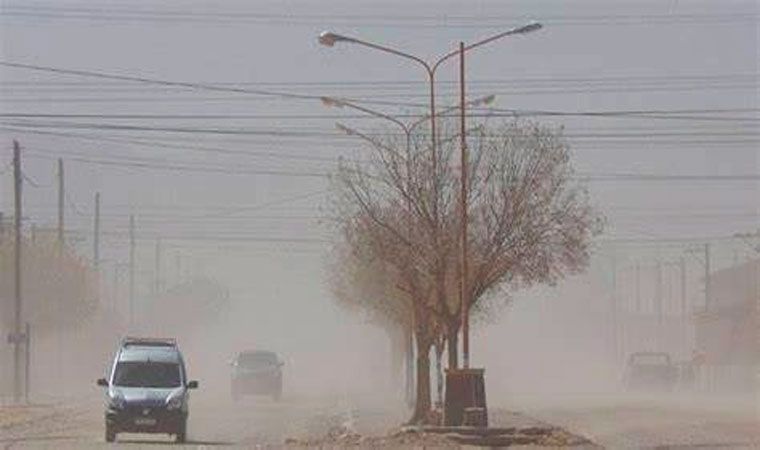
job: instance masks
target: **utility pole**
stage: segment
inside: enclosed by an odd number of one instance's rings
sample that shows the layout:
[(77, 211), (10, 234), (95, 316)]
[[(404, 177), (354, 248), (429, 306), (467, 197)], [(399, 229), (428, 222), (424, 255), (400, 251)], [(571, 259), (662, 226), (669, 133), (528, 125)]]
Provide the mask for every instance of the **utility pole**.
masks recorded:
[(120, 280), (120, 270), (121, 268), (118, 262), (114, 264), (113, 277), (113, 290), (114, 310), (118, 311), (119, 297), (120, 292), (119, 288)]
[(64, 246), (64, 201), (65, 197), (64, 170), (63, 159), (59, 157), (58, 162), (58, 233), (57, 240), (61, 256), (62, 255)]
[(12, 341), (14, 346), (14, 368), (13, 393), (15, 402), (20, 402), (22, 393), (22, 341), (21, 337), (22, 333), (22, 293), (21, 286), (22, 278), (21, 274), (22, 266), (21, 261), (22, 257), (21, 253), (22, 249), (21, 221), (22, 217), (22, 184), (21, 161), (20, 147), (18, 141), (14, 140), (13, 145), (14, 200), (15, 209), (14, 214), (14, 232), (15, 236), (14, 249), (14, 293), (15, 297), (14, 308), (14, 328)]
[(100, 271), (99, 270), (100, 258), (99, 246), (100, 234), (100, 193), (96, 191), (95, 196), (95, 205), (93, 237), (93, 265), (96, 272)]
[(135, 279), (135, 224), (134, 215), (130, 215), (129, 220), (129, 237), (130, 241), (129, 258), (129, 303), (128, 307), (129, 313), (129, 327), (131, 331), (134, 324), (134, 313)]
[(178, 253), (176, 253), (175, 256), (176, 279), (175, 282), (176, 284), (180, 284), (182, 280), (182, 266), (181, 255)]
[(461, 238), (461, 268), (460, 291), (462, 339), (463, 368), (469, 369), (469, 302), (468, 268), (467, 227), (468, 218), (467, 211), (467, 157), (465, 105), (465, 57), (464, 42), (459, 42), (460, 64), (460, 145), (461, 155), (460, 180), (461, 184), (460, 188)]
[(31, 328), (29, 322), (26, 322), (24, 330), (25, 342), (24, 370), (24, 399), (27, 404), (29, 403), (29, 397), (31, 384), (30, 380), (31, 370)]
[(161, 291), (162, 287), (161, 272), (161, 240), (159, 237), (156, 242), (155, 251), (155, 269), (154, 292), (155, 296), (158, 296)]
[(687, 275), (686, 273), (687, 269), (686, 260), (682, 255), (680, 258), (680, 266), (681, 298), (681, 314), (684, 319), (688, 317), (687, 296)]
[(682, 349), (684, 355), (689, 355), (689, 315), (687, 303), (687, 266), (685, 256), (680, 256), (680, 282), (681, 286), (680, 290), (681, 298), (681, 325), (682, 329), (681, 336), (683, 344)]
[(704, 281), (705, 285), (704, 293), (705, 297), (705, 304), (704, 306), (705, 312), (708, 312), (710, 308), (711, 298), (710, 299), (711, 293), (710, 270), (710, 244), (705, 242), (704, 247), (704, 253), (705, 263), (704, 265), (705, 271), (704, 275), (705, 279)]
[(612, 258), (612, 284), (611, 307), (612, 314), (611, 321), (612, 323), (611, 344), (613, 352), (613, 358), (616, 365), (619, 361), (619, 317), (617, 293), (617, 255), (613, 253)]
[(658, 324), (662, 324), (663, 314), (663, 283), (662, 264), (659, 258), (656, 263), (655, 280), (655, 310), (657, 317)]
[(641, 312), (641, 288), (640, 267), (640, 263), (637, 262), (635, 268), (635, 308), (637, 314)]

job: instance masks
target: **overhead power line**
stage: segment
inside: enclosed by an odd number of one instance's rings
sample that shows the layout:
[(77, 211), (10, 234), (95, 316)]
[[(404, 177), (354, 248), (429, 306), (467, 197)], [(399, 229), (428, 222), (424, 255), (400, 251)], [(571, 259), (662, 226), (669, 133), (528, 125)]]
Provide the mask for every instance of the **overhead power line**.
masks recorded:
[[(356, 140), (352, 137), (337, 131), (323, 131), (319, 128), (310, 130), (306, 129), (295, 130), (290, 127), (275, 127), (262, 128), (240, 127), (210, 128), (174, 126), (152, 126), (140, 124), (100, 123), (75, 122), (70, 121), (5, 121), (0, 123), (12, 127), (50, 128), (84, 130), (127, 131), (180, 133), (184, 134), (241, 135), (264, 136), (283, 138), (326, 138), (342, 140)], [(760, 130), (721, 130), (715, 131), (700, 129), (688, 131), (667, 131), (627, 132), (623, 131), (613, 132), (567, 132), (562, 135), (567, 138), (592, 139), (623, 139), (656, 140), (660, 138), (703, 138), (707, 137), (736, 139), (760, 137)], [(379, 137), (395, 136), (399, 134), (383, 131), (365, 133), (370, 136)], [(421, 132), (421, 137), (427, 134)], [(753, 142), (750, 138), (746, 140)]]
[(320, 162), (336, 162), (338, 157), (332, 157), (312, 155), (298, 155), (290, 154), (280, 151), (241, 150), (225, 148), (202, 146), (187, 144), (173, 144), (155, 140), (146, 140), (123, 138), (114, 138), (96, 135), (85, 135), (74, 133), (50, 131), (32, 130), (27, 130), (19, 128), (7, 127), (0, 126), (0, 130), (64, 137), (81, 140), (99, 142), (108, 142), (138, 146), (150, 148), (160, 148), (195, 151), (220, 154), (253, 157), (260, 157), (276, 159), (309, 161)]
[[(717, 151), (737, 150), (742, 151), (747, 150), (757, 144), (757, 140), (747, 139), (698, 139), (670, 139), (657, 141), (625, 140), (604, 140), (598, 139), (584, 140), (574, 139), (573, 144), (573, 150), (605, 151), (623, 151), (634, 147), (639, 151), (661, 151), (665, 149), (676, 151), (686, 150)], [(262, 146), (285, 153), (292, 150), (294, 143), (283, 137), (275, 138), (259, 137), (242, 139), (219, 136), (212, 136), (219, 141), (249, 147)], [(44, 135), (67, 137), (97, 142), (102, 139), (106, 142), (110, 142), (112, 138), (107, 138), (97, 131), (88, 134), (37, 130), (33, 128), (20, 128), (0, 126), (0, 130), (10, 131), (16, 134)], [(363, 144), (358, 143), (354, 140), (321, 138), (311, 140), (308, 144), (309, 149), (321, 149), (331, 153), (336, 151), (350, 151), (363, 148)], [(125, 141), (132, 140), (145, 143), (144, 147), (151, 147), (147, 144), (155, 142), (159, 144), (174, 143), (181, 145), (186, 142), (197, 143), (196, 137), (178, 135), (173, 135), (149, 138), (113, 138), (113, 141), (130, 145)], [(332, 161), (339, 156), (323, 156), (328, 160)], [(300, 148), (302, 147), (301, 138), (296, 138)], [(293, 159), (300, 159), (300, 155), (294, 155)], [(642, 134), (650, 130), (641, 129)]]
[[(89, 164), (153, 170), (163, 170), (184, 172), (217, 173), (232, 175), (263, 175), (326, 178), (329, 173), (267, 170), (239, 170), (234, 167), (211, 166), (209, 167), (169, 164), (159, 160), (145, 160), (137, 161), (129, 159), (105, 159), (74, 157), (68, 157), (67, 160)], [(637, 173), (579, 173), (573, 177), (581, 181), (598, 182), (621, 181), (684, 181), (688, 182), (707, 181), (760, 181), (760, 174), (715, 175), (711, 174), (659, 174)], [(53, 160), (58, 158), (46, 154), (38, 155), (36, 150), (27, 150), (27, 157), (47, 159)]]
[(200, 83), (162, 80), (138, 76), (122, 75), (80, 70), (67, 69), (36, 65), (18, 63), (0, 60), (0, 65), (8, 67), (60, 74), (86, 77), (142, 83), (167, 86), (180, 87), (202, 90), (224, 92), (229, 92), (289, 98), (300, 99), (318, 100), (320, 96), (314, 96), (275, 91), (243, 88), (228, 86), (218, 86)]
[[(66, 75), (112, 80), (126, 81), (146, 84), (189, 88), (198, 90), (244, 94), (272, 97), (295, 100), (321, 101), (322, 95), (311, 95), (280, 91), (244, 88), (228, 86), (220, 86), (202, 83), (164, 80), (139, 76), (123, 75), (92, 71), (68, 69), (37, 65), (18, 63), (4, 60), (0, 60), (0, 66)], [(350, 99), (351, 101), (358, 102), (380, 104), (398, 104), (393, 102), (371, 101), (364, 101), (360, 99)], [(425, 107), (424, 103), (415, 106)]]
[[(168, 235), (155, 232), (141, 233), (134, 238), (137, 240), (144, 240), (154, 241), (158, 238), (169, 241), (201, 241), (214, 242), (218, 241), (225, 242), (251, 242), (274, 243), (299, 244), (322, 244), (330, 242), (328, 239), (307, 237), (267, 236), (262, 236), (256, 233), (234, 233), (220, 234), (216, 233), (212, 234), (191, 234), (187, 233), (167, 236)], [(128, 238), (128, 231), (101, 231), (102, 235), (106, 237), (111, 237)], [(73, 229), (68, 231), (69, 233), (85, 235), (89, 235), (92, 231)]]
[[(244, 88), (232, 86), (224, 86), (201, 83), (165, 80), (136, 76), (114, 74), (92, 71), (67, 69), (45, 66), (19, 63), (0, 60), (0, 66), (10, 67), (44, 72), (76, 76), (119, 81), (123, 81), (153, 85), (188, 88), (199, 90), (233, 93), (239, 93), (287, 99), (312, 100), (318, 100), (322, 99), (322, 94), (305, 94), (282, 91)], [(576, 113), (568, 112), (507, 110), (491, 109), (489, 113), (504, 112), (509, 114), (530, 115), (576, 115), (601, 116), (610, 115), (603, 112)], [(402, 102), (392, 102), (373, 99), (348, 98), (354, 102), (383, 105), (427, 108), (426, 103)], [(620, 115), (632, 115), (630, 114), (619, 114)]]
[[(670, 91), (755, 89), (758, 85), (758, 77), (721, 78), (698, 80), (700, 79), (636, 78), (587, 79), (589, 81), (540, 81), (520, 83), (507, 81), (493, 82), (469, 82), (475, 92), (510, 96), (589, 93), (648, 92)], [(8, 99), (15, 102), (23, 102), (53, 100), (76, 101), (96, 100), (95, 94), (104, 99), (143, 101), (151, 97), (133, 97), (134, 95), (157, 94), (168, 100), (237, 100), (229, 97), (194, 97), (181, 96), (188, 92), (188, 88), (184, 87), (159, 85), (127, 85), (95, 84), (91, 85), (83, 84), (73, 86), (20, 85), (4, 82), (0, 87)], [(320, 85), (286, 84), (274, 85), (266, 83), (213, 84), (220, 87), (250, 87), (287, 89), (294, 94), (305, 89), (307, 94), (317, 89), (322, 93), (332, 95), (337, 89), (343, 95), (349, 94), (354, 97), (424, 98), (423, 85), (411, 84), (385, 84), (379, 81), (377, 85), (350, 84), (339, 86), (331, 84)], [(440, 82), (438, 97), (455, 97), (455, 84)], [(73, 95), (86, 94), (78, 97), (63, 97), (57, 94)]]
[(726, 241), (737, 241), (740, 239), (736, 236), (728, 235), (703, 235), (701, 236), (671, 237), (632, 238), (618, 237), (602, 238), (595, 242), (602, 244), (630, 244), (634, 245), (651, 244), (664, 244), (685, 245), (702, 244), (711, 242)]
[[(629, 116), (641, 118), (670, 118), (703, 121), (740, 121), (755, 122), (760, 121), (760, 117), (746, 116), (719, 116), (726, 113), (759, 113), (760, 109), (755, 108), (681, 110), (640, 110), (584, 111), (557, 111), (504, 109), (488, 108), (468, 113), (468, 117), (490, 118), (495, 117), (536, 116), (597, 116), (601, 117), (612, 116)], [(148, 113), (136, 114), (92, 114), (70, 113), (26, 113), (0, 113), (0, 118), (33, 119), (89, 119), (132, 120), (136, 119), (151, 120), (262, 120), (319, 120), (358, 119), (377, 120), (377, 118), (363, 114), (266, 114), (152, 114)], [(393, 115), (396, 119), (417, 119), (425, 116), (418, 114), (401, 113)], [(443, 114), (447, 116), (453, 114)]]
[[(524, 16), (496, 14), (492, 15), (444, 15), (356, 14), (336, 13), (328, 14), (290, 13), (238, 11), (193, 11), (164, 9), (126, 8), (109, 8), (105, 10), (98, 8), (49, 5), (9, 5), (0, 12), (7, 17), (34, 18), (151, 23), (229, 24), (246, 23), (279, 24), (294, 26), (333, 24), (344, 24), (348, 26), (410, 28), (436, 28), (445, 27), (468, 28), (503, 28), (505, 22), (524, 22), (532, 18)], [(554, 26), (567, 25), (594, 25), (721, 24), (754, 23), (759, 19), (759, 14), (732, 12), (723, 12), (719, 14), (672, 13), (668, 14), (618, 14), (543, 16), (541, 21)]]
[[(641, 75), (630, 74), (585, 77), (575, 76), (540, 75), (518, 78), (489, 78), (468, 80), (468, 85), (484, 86), (501, 85), (509, 86), (522, 85), (549, 85), (553, 87), (563, 84), (618, 84), (626, 85), (631, 83), (665, 84), (679, 82), (708, 83), (734, 81), (758, 81), (760, 74), (752, 72), (740, 73)], [(332, 80), (252, 81), (208, 80), (203, 82), (217, 86), (231, 86), (238, 87), (247, 86), (266, 87), (339, 88), (343, 90), (353, 88), (414, 89), (425, 88), (428, 82), (404, 79), (348, 79)], [(110, 81), (59, 81), (22, 79), (24, 80), (3, 80), (0, 87), (45, 89), (50, 88), (82, 88), (91, 89), (136, 88), (132, 82)], [(459, 82), (452, 80), (437, 80), (436, 85), (455, 88)], [(153, 86), (159, 89), (163, 86)]]
[[(180, 164), (164, 163), (156, 160), (144, 161), (130, 160), (122, 158), (118, 159), (89, 158), (74, 156), (68, 156), (66, 160), (88, 164), (106, 166), (112, 166), (124, 168), (136, 168), (150, 170), (205, 173), (214, 173), (230, 175), (254, 175), (319, 178), (324, 178), (329, 175), (323, 172), (305, 171), (289, 171), (258, 169), (238, 169), (234, 167), (206, 166), (208, 167)], [(37, 150), (29, 150), (26, 154), (27, 157), (40, 159), (55, 160), (59, 158), (46, 152), (41, 152)]]
[[(610, 94), (627, 94), (653, 92), (672, 92), (740, 91), (744, 90), (753, 91), (758, 90), (758, 83), (750, 82), (718, 85), (714, 84), (669, 85), (665, 84), (652, 85), (606, 86), (572, 87), (516, 88), (508, 90), (481, 87), (471, 93), (476, 96), (489, 95), (515, 97), (544, 95)], [(150, 103), (154, 102), (175, 103), (183, 103), (200, 102), (204, 103), (247, 102), (253, 101), (252, 97), (210, 96), (199, 96), (195, 95), (179, 96), (180, 92), (160, 92), (161, 96), (131, 96), (124, 93), (119, 96), (114, 96), (115, 92), (91, 90), (86, 94), (112, 94), (108, 96), (96, 95), (76, 96), (53, 96), (50, 92), (34, 90), (35, 96), (19, 96), (5, 95), (7, 102), (23, 104), (46, 103), (104, 103), (108, 102), (131, 103)], [(426, 95), (417, 90), (409, 90), (405, 92), (389, 92), (378, 88), (361, 92), (349, 92), (351, 100), (356, 103), (396, 106), (421, 107)], [(454, 99), (457, 95), (452, 91), (439, 90), (437, 97)], [(321, 93), (333, 96), (344, 94), (346, 90), (323, 92)], [(134, 94), (151, 94), (147, 92), (134, 92)], [(419, 100), (419, 102), (412, 103), (408, 100)], [(269, 99), (278, 100), (277, 96)], [(16, 92), (20, 94), (27, 94), (23, 92)]]
[[(289, 126), (283, 127), (270, 126), (264, 127), (239, 126), (209, 127), (172, 125), (156, 126), (139, 123), (84, 122), (76, 121), (30, 120), (18, 120), (6, 119), (0, 123), (6, 126), (24, 128), (53, 128), (83, 130), (128, 131), (162, 132), (173, 133), (206, 134), (233, 134), (270, 136), (275, 137), (330, 138), (355, 140), (356, 139), (341, 132), (321, 127), (299, 127), (295, 129)], [(757, 134), (756, 130), (744, 130), (715, 132), (700, 129), (691, 131), (674, 133), (669, 131), (643, 134), (624, 131), (609, 133), (595, 133), (585, 132), (565, 133), (564, 137), (609, 137), (694, 136), (715, 135), (744, 136)], [(367, 135), (375, 137), (395, 136), (400, 133), (381, 130), (364, 133)], [(418, 135), (423, 136), (428, 135), (427, 131), (420, 131)]]

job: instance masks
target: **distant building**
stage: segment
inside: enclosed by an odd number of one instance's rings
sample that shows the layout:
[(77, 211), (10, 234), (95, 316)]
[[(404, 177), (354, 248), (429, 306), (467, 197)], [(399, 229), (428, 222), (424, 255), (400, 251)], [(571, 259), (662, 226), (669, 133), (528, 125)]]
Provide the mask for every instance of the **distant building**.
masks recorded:
[(760, 363), (760, 316), (757, 311), (760, 306), (760, 258), (715, 272), (709, 276), (710, 293), (706, 310), (695, 314), (695, 323), (696, 351), (711, 374), (710, 386), (717, 390), (748, 390), (754, 388), (756, 375), (754, 366)]

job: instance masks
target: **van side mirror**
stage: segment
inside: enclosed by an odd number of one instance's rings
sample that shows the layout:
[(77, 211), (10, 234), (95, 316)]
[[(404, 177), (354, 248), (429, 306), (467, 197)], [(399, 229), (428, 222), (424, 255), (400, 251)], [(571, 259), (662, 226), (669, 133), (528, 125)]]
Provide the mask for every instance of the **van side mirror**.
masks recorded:
[(198, 381), (194, 380), (187, 382), (187, 388), (190, 389), (194, 389), (198, 388), (199, 384)]
[(108, 381), (104, 378), (99, 378), (96, 382), (97, 385), (99, 386), (108, 387)]

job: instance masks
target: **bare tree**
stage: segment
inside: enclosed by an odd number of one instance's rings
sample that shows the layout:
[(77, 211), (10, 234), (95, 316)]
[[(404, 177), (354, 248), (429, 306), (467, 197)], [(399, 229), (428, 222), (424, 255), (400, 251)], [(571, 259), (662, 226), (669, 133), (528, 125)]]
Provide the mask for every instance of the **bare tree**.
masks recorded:
[[(562, 130), (516, 121), (489, 128), (483, 127), (471, 136), (471, 163), (469, 167), (468, 214), (469, 308), (476, 311), (482, 307), (492, 314), (494, 307), (507, 302), (482, 302), (490, 296), (497, 295), (507, 300), (511, 297), (503, 292), (539, 283), (554, 283), (569, 273), (580, 271), (587, 266), (591, 238), (601, 230), (601, 219), (591, 206), (583, 180), (578, 178), (572, 166), (569, 146), (562, 137)], [(449, 364), (456, 368), (456, 337), (461, 325), (458, 312), (461, 303), (458, 295), (450, 295), (445, 310), (448, 316)], [(455, 270), (454, 279), (459, 280), (459, 265), (451, 263)], [(459, 211), (448, 211), (459, 218)], [(446, 292), (456, 292), (451, 285)]]
[(338, 247), (345, 246), (340, 259), (332, 271), (331, 285), (340, 303), (352, 309), (361, 308), (370, 316), (384, 322), (395, 321), (414, 333), (416, 348), (416, 398), (412, 422), (423, 421), (431, 408), (429, 353), (437, 334), (434, 320), (429, 319), (435, 312), (430, 300), (432, 289), (430, 278), (424, 275), (416, 264), (416, 259), (411, 257), (407, 241), (394, 236), (393, 227), (382, 226), (377, 223), (396, 224), (401, 217), (392, 218), (393, 211), (388, 208), (384, 211), (375, 210), (376, 217), (372, 218), (360, 213), (343, 224), (342, 242)]
[[(363, 251), (359, 245), (350, 246), (345, 241), (336, 245), (329, 266), (329, 286), (339, 305), (366, 318), (369, 322), (378, 326), (387, 333), (391, 349), (391, 381), (401, 374), (405, 363), (410, 366), (413, 353), (411, 346), (413, 329), (412, 314), (408, 295), (396, 286), (397, 277), (386, 264)], [(410, 392), (413, 380), (406, 379), (406, 389)]]
[[(372, 308), (383, 310), (391, 305), (405, 318), (411, 312), (417, 347), (417, 400), (412, 422), (424, 421), (430, 408), (429, 355), (431, 347), (442, 338), (448, 342), (450, 368), (457, 367), (457, 335), (460, 325), (458, 234), (461, 224), (461, 212), (458, 208), (458, 174), (450, 164), (436, 164), (436, 172), (432, 173), (429, 150), (422, 135), (416, 135), (409, 146), (403, 147), (397, 139), (372, 140), (369, 162), (342, 163), (334, 180), (335, 218), (340, 227), (342, 243), (367, 267), (373, 282), (353, 283), (357, 288), (377, 291)], [(584, 268), (588, 258), (588, 245), (598, 222), (582, 184), (573, 171), (568, 147), (562, 138), (561, 131), (529, 123), (513, 122), (494, 127), (482, 127), (470, 134), (471, 152), (468, 193), (469, 213), (469, 308), (475, 312), (493, 308), (505, 302), (493, 301), (501, 288), (511, 290), (537, 283), (553, 283), (566, 274)], [(439, 156), (445, 162), (456, 149), (455, 139), (442, 140)]]
[[(55, 240), (52, 236), (42, 236), (33, 239), (24, 238), (22, 242), (23, 248), (23, 272), (32, 282), (22, 283), (24, 303), (24, 318), (34, 326), (38, 334), (45, 334), (56, 329), (75, 329), (84, 325), (95, 313), (98, 307), (97, 274), (92, 271), (88, 264), (69, 249), (60, 252)], [(13, 257), (12, 241), (8, 240), (0, 243), (0, 298), (11, 298), (14, 286)], [(4, 310), (7, 305), (0, 305), (0, 318), (13, 317), (12, 312)], [(0, 328), (5, 327), (10, 328), (11, 324), (0, 321)]]

